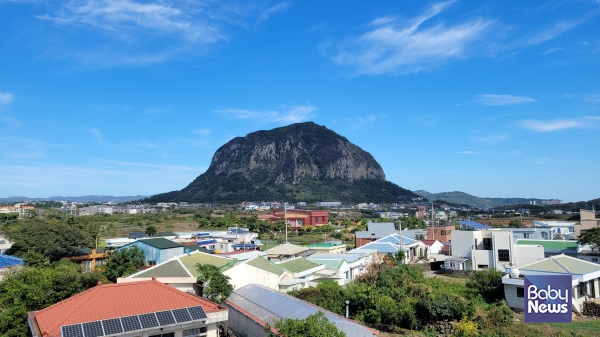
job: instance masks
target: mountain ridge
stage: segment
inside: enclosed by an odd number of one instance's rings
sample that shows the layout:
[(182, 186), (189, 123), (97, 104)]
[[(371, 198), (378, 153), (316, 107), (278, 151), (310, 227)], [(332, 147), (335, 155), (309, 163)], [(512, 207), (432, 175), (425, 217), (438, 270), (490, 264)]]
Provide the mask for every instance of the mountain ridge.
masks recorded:
[(373, 156), (334, 131), (311, 122), (293, 124), (269, 130), (262, 130), (250, 133), (243, 137), (235, 137), (216, 151), (206, 172), (200, 175), (186, 187), (181, 190), (156, 195), (147, 199), (152, 202), (184, 201), (193, 202), (220, 202), (235, 203), (243, 201), (276, 200), (313, 202), (318, 201), (363, 202), (394, 202), (419, 197), (414, 193), (386, 180), (383, 169)]
[(458, 191), (433, 193), (423, 190), (415, 190), (414, 193), (427, 198), (430, 200), (439, 200), (459, 204), (466, 204), (472, 207), (482, 208), (484, 209), (511, 205), (524, 204), (528, 204), (532, 201), (535, 201), (537, 206), (542, 206), (542, 201), (546, 199), (530, 198), (521, 198), (517, 197), (511, 198), (487, 197), (478, 197), (464, 192)]

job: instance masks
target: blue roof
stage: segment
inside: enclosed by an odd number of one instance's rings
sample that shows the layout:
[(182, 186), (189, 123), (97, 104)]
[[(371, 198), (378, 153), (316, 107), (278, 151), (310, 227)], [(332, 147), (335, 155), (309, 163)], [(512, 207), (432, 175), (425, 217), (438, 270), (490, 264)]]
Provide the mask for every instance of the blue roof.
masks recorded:
[(23, 260), (20, 258), (13, 256), (2, 254), (0, 254), (0, 268), (4, 268), (14, 266), (19, 266), (24, 264)]
[[(360, 249), (370, 249), (375, 250), (379, 253), (384, 253), (393, 254), (397, 253), (400, 249), (400, 247), (401, 246), (390, 243), (382, 243), (374, 242), (360, 247)], [(408, 248), (403, 247), (403, 251), (408, 251)]]
[(470, 227), (474, 229), (490, 229), (491, 227), (474, 221), (466, 220), (460, 220), (459, 223), (464, 226)]
[[(396, 245), (400, 245), (400, 236), (397, 234), (393, 234), (388, 236), (381, 239), (374, 241), (377, 242), (388, 242)], [(402, 236), (402, 244), (404, 245), (408, 245), (412, 244), (417, 241), (417, 240)]]

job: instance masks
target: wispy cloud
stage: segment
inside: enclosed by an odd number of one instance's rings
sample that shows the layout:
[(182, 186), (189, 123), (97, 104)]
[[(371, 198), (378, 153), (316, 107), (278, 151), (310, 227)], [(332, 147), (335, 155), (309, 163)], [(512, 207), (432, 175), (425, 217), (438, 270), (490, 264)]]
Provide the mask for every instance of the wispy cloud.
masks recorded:
[(93, 136), (94, 140), (99, 141), (97, 142), (102, 142), (103, 140), (101, 131), (99, 129), (91, 127), (84, 127), (83, 130), (87, 132)]
[(542, 157), (544, 158), (535, 159), (534, 158), (533, 163), (537, 165), (541, 165), (546, 163), (550, 161), (552, 159), (549, 157)]
[(527, 120), (523, 121), (519, 124), (525, 129), (530, 130), (537, 132), (548, 132), (557, 131), (575, 128), (580, 128), (585, 126), (584, 122), (580, 120), (568, 119), (560, 119), (551, 121)]
[(238, 109), (230, 109), (216, 110), (217, 113), (226, 118), (235, 119), (240, 119), (253, 120), (262, 122), (295, 123), (302, 122), (314, 117), (314, 112), (318, 109), (310, 104), (303, 106), (282, 106), (279, 111), (275, 110), (266, 111)]
[(474, 101), (482, 105), (487, 106), (495, 106), (514, 105), (528, 103), (536, 102), (536, 100), (532, 98), (524, 96), (517, 96), (501, 94), (482, 94), (480, 95), (476, 95)]
[(457, 154), (472, 155), (479, 154), (479, 152), (474, 151), (470, 151), (466, 150), (464, 151), (460, 151), (456, 152)]
[[(245, 26), (244, 20), (254, 17), (263, 22), (271, 15), (284, 9), (285, 3), (269, 7), (270, 0), (257, 4), (243, 4), (233, 1), (174, 0), (170, 1), (156, 0), (143, 1), (137, 0), (69, 0), (56, 7), (49, 7), (48, 12), (35, 16), (41, 20), (51, 22), (59, 27), (64, 27), (53, 40), (60, 41), (61, 46), (50, 47), (46, 53), (57, 56), (75, 58), (82, 63), (99, 66), (132, 65), (137, 66), (166, 61), (172, 58), (183, 55), (194, 56), (202, 53), (217, 42), (229, 39), (226, 32), (230, 26)], [(92, 34), (89, 43), (82, 39), (74, 43), (70, 35), (75, 30), (83, 34)]]
[(377, 116), (372, 114), (371, 114), (364, 116), (360, 116), (352, 118), (345, 118), (346, 122), (348, 123), (351, 128), (359, 128), (369, 124), (375, 123), (376, 121), (387, 118), (387, 116), (385, 115), (381, 115)]
[(594, 103), (600, 103), (600, 94), (589, 94), (591, 95), (587, 95), (583, 98), (587, 101)]
[(0, 92), (0, 104), (8, 104), (12, 102), (14, 97), (14, 94), (6, 92)]
[(195, 135), (196, 134), (203, 136), (207, 136), (211, 134), (212, 130), (207, 128), (202, 128), (204, 129), (196, 129), (192, 131)]
[(533, 45), (540, 44), (544, 42), (555, 38), (561, 35), (565, 32), (582, 23), (587, 19), (578, 19), (576, 20), (566, 21), (562, 21), (555, 24), (551, 27), (543, 31), (532, 37), (527, 40), (526, 44)]
[(268, 8), (263, 11), (262, 12), (259, 17), (259, 21), (264, 21), (268, 20), (270, 16), (276, 13), (281, 12), (286, 10), (290, 7), (291, 3), (292, 2), (286, 1), (277, 4)]
[(476, 138), (477, 141), (484, 142), (496, 142), (508, 139), (509, 138), (507, 133), (501, 133), (503, 134), (491, 135)]
[(360, 36), (350, 38), (337, 45), (338, 51), (328, 56), (338, 64), (355, 68), (357, 74), (407, 74), (435, 68), (450, 60), (467, 57), (470, 51), (469, 47), (472, 42), (482, 37), (486, 31), (492, 25), (492, 21), (479, 18), (460, 24), (447, 26), (441, 23), (430, 26), (426, 26), (430, 21), (449, 7), (453, 1), (448, 1), (432, 5), (426, 9), (418, 16), (409, 20), (404, 20), (394, 17), (382, 17), (372, 21), (370, 25), (371, 29)]
[(547, 54), (550, 54), (558, 51), (562, 49), (561, 47), (554, 47), (556, 48), (551, 48), (541, 53), (545, 55)]

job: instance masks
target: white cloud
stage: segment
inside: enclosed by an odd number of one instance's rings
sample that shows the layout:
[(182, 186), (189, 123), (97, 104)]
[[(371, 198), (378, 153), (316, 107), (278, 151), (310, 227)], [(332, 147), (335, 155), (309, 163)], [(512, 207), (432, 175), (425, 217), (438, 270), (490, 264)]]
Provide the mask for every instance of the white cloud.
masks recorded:
[(479, 154), (479, 152), (471, 151), (465, 150), (467, 151), (461, 151), (455, 152), (458, 154), (472, 155)]
[(264, 21), (268, 20), (271, 15), (280, 12), (287, 10), (287, 8), (289, 8), (291, 4), (289, 1), (285, 1), (268, 8), (261, 13), (259, 17), (259, 21)]
[(0, 92), (0, 104), (8, 104), (12, 102), (14, 97), (14, 94), (6, 92)]
[(196, 129), (192, 131), (195, 135), (196, 134), (203, 136), (207, 136), (211, 134), (212, 130), (207, 128), (203, 128), (205, 129)]
[(541, 158), (533, 160), (533, 163), (537, 165), (545, 164), (546, 163), (550, 161), (552, 159), (549, 157), (543, 157), (545, 158)]
[[(69, 29), (61, 29), (53, 39), (54, 44), (45, 54), (76, 59), (82, 63), (89, 65), (108, 67), (118, 65), (144, 65), (166, 61), (174, 57), (195, 56), (201, 54), (217, 42), (227, 40), (226, 32), (230, 26), (245, 26), (244, 21), (253, 17), (262, 22), (270, 16), (284, 9), (287, 5), (283, 3), (269, 7), (270, 1), (249, 4), (241, 3), (236, 0), (211, 1), (191, 0), (151, 0), (147, 1), (135, 0), (68, 0), (55, 7), (48, 7), (48, 12), (34, 17)], [(75, 40), (69, 36), (73, 31), (92, 35), (85, 40)]]
[(100, 130), (96, 128), (84, 127), (83, 130), (91, 134), (96, 141), (102, 141), (102, 134)]
[(347, 123), (348, 123), (351, 128), (359, 128), (365, 126), (365, 125), (374, 123), (378, 120), (384, 119), (387, 118), (387, 115), (381, 115), (377, 116), (372, 114), (371, 114), (364, 116), (360, 116), (352, 118), (345, 118)]
[(550, 54), (558, 51), (562, 49), (563, 48), (558, 47), (554, 47), (556, 48), (551, 48), (543, 52), (542, 54)]
[(524, 96), (521, 96), (490, 94), (475, 95), (475, 102), (479, 103), (485, 106), (497, 106), (512, 105), (528, 103), (536, 102), (536, 100), (532, 98)]
[(243, 119), (254, 120), (262, 122), (293, 123), (303, 122), (315, 116), (312, 113), (318, 109), (310, 104), (305, 106), (282, 106), (280, 111), (273, 110), (268, 111), (237, 109), (226, 109), (214, 111), (226, 118), (237, 119)]
[(591, 95), (586, 95), (584, 99), (590, 102), (595, 103), (600, 103), (600, 94), (589, 94)]
[(502, 133), (504, 134), (493, 135), (489, 135), (484, 137), (480, 137), (475, 140), (477, 140), (483, 142), (495, 142), (505, 140), (509, 138), (507, 133)]
[(581, 121), (572, 119), (558, 119), (560, 120), (548, 121), (530, 120), (526, 120), (521, 122), (521, 126), (525, 129), (530, 130), (537, 132), (548, 132), (564, 130), (568, 129), (584, 127), (585, 123)]
[(578, 25), (584, 22), (586, 19), (578, 19), (580, 20), (562, 21), (557, 23), (553, 26), (536, 35), (532, 37), (527, 40), (526, 44), (533, 45), (540, 44), (544, 42), (555, 38), (561, 35), (565, 32)]
[(476, 19), (460, 24), (445, 26), (442, 22), (431, 26), (426, 26), (430, 20), (448, 8), (453, 2), (449, 1), (431, 5), (421, 15), (409, 20), (403, 20), (393, 17), (382, 17), (371, 22), (373, 28), (360, 36), (351, 38), (338, 45), (339, 51), (329, 57), (338, 64), (355, 68), (358, 74), (406, 74), (435, 68), (452, 59), (464, 58), (470, 53), (470, 44), (483, 36), (485, 32), (492, 24), (491, 20)]

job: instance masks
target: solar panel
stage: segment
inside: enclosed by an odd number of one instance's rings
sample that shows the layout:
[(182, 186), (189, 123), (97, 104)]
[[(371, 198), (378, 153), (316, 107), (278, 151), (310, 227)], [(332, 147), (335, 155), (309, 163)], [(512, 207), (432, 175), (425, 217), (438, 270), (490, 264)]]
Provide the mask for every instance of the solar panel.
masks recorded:
[(74, 325), (62, 326), (61, 329), (61, 333), (62, 337), (84, 337), (82, 325), (80, 324), (76, 324)]
[(138, 315), (139, 318), (142, 326), (145, 329), (154, 327), (159, 326), (158, 320), (157, 319), (154, 313), (148, 313), (150, 314), (146, 314)]
[(161, 312), (156, 312), (156, 316), (161, 326), (174, 324), (176, 323), (172, 313), (170, 312), (172, 311), (163, 311)]
[(110, 335), (114, 334), (121, 333), (123, 332), (123, 328), (121, 324), (121, 322), (119, 318), (115, 318), (117, 319), (111, 319), (102, 321), (103, 328), (106, 335)]
[(177, 321), (178, 323), (191, 321), (192, 319), (187, 309), (183, 308), (184, 309), (178, 309), (172, 310), (173, 315)]
[(188, 310), (193, 320), (206, 319), (207, 317), (202, 307), (200, 306), (195, 306), (197, 307), (192, 307), (188, 308)]
[(123, 327), (123, 331), (125, 332), (139, 330), (142, 328), (139, 321), (138, 316), (129, 316), (125, 317), (122, 317), (121, 320)]
[(94, 321), (96, 322), (92, 322), (84, 323), (82, 324), (85, 336), (86, 337), (95, 337), (104, 336), (104, 332), (102, 326), (101, 321)]

